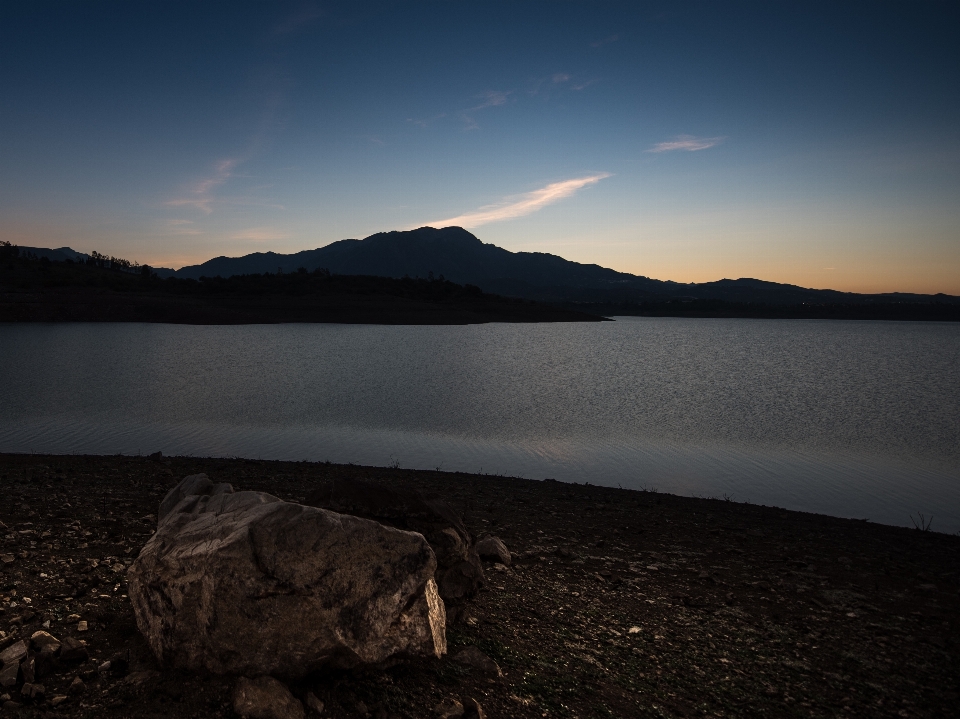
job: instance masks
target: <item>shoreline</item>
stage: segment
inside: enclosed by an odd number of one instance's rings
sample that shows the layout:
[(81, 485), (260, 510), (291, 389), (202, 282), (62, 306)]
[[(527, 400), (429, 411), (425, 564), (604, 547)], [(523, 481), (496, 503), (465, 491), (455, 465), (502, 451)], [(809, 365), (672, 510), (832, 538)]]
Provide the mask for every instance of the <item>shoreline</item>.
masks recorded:
[[(936, 717), (950, 714), (960, 695), (960, 537), (747, 504), (603, 487), (459, 473), (299, 462), (204, 458), (1, 454), (0, 554), (13, 558), (0, 564), (0, 649), (48, 624), (52, 635), (86, 640), (89, 660), (43, 679), (48, 697), (33, 706), (41, 717), (230, 716), (230, 678), (186, 676), (157, 666), (135, 627), (122, 576), (153, 529), (150, 518), (166, 491), (185, 475), (204, 471), (213, 479), (298, 502), (325, 478), (362, 478), (435, 493), (453, 504), (473, 534), (495, 533), (516, 558), (511, 567), (486, 565), (487, 587), (446, 630), (452, 652), (474, 644), (502, 666), (504, 677), (490, 677), (444, 660), (404, 662), (388, 669), (323, 674), (292, 686), (294, 694), (310, 691), (325, 701), (327, 717), (429, 717), (438, 703), (451, 696), (477, 698), (489, 717), (804, 716)], [(98, 671), (98, 665), (119, 657), (128, 662), (123, 671)], [(87, 686), (82, 694), (65, 690), (77, 675)], [(89, 623), (82, 633), (71, 613)], [(53, 707), (53, 695), (68, 697)]]

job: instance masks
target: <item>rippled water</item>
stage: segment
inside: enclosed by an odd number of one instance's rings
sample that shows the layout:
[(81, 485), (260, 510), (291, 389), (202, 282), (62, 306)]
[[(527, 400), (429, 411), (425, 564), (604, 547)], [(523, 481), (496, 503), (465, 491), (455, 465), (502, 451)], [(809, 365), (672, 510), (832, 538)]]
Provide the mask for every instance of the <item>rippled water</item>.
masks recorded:
[(504, 474), (715, 496), (910, 526), (910, 513), (934, 514), (934, 530), (960, 531), (960, 324), (934, 323), (622, 318), (610, 323), (458, 326), (272, 325), (207, 327), (125, 324), (0, 325), (0, 451), (185, 454), (319, 460)]

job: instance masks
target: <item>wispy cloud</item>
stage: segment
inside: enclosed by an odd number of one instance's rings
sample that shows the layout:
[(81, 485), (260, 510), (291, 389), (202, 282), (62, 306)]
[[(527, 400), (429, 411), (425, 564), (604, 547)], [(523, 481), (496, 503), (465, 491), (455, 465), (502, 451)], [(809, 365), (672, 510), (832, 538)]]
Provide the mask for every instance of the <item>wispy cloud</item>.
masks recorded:
[(480, 96), (482, 102), (475, 106), (462, 111), (458, 114), (465, 125), (465, 130), (470, 130), (479, 129), (479, 126), (473, 116), (476, 112), (490, 107), (499, 106), (506, 104), (510, 91), (487, 91)]
[(165, 221), (166, 228), (165, 233), (169, 235), (184, 236), (195, 236), (203, 234), (201, 230), (191, 227), (194, 221), (183, 219), (169, 219)]
[(414, 124), (424, 129), (434, 122), (447, 116), (445, 112), (423, 119), (411, 118), (407, 118), (407, 122)]
[(594, 184), (605, 178), (610, 177), (610, 173), (599, 173), (550, 184), (540, 189), (517, 196), (509, 197), (500, 203), (484, 206), (475, 211), (449, 218), (420, 224), (411, 228), (425, 225), (438, 227), (453, 226), (472, 228), (499, 221), (513, 219), (530, 214), (558, 201), (570, 196), (583, 187)]
[(233, 171), (241, 161), (237, 158), (224, 158), (215, 163), (213, 173), (206, 177), (196, 182), (189, 188), (184, 196), (166, 201), (165, 206), (178, 207), (184, 206), (193, 207), (207, 214), (211, 213), (214, 200), (213, 191), (218, 187), (222, 185), (233, 176)]
[(256, 227), (246, 229), (231, 236), (232, 239), (256, 242), (276, 241), (289, 238), (289, 234), (269, 227)]
[(658, 143), (646, 151), (652, 153), (659, 153), (673, 151), (697, 151), (707, 149), (716, 146), (726, 139), (723, 137), (704, 138), (686, 135), (680, 135), (671, 140)]

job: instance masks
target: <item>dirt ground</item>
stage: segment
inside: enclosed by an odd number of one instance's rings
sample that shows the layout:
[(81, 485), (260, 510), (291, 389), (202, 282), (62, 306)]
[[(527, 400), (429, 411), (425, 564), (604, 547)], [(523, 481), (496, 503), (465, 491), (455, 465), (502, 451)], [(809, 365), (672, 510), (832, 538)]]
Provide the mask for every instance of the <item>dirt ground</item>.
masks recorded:
[(62, 661), (35, 680), (45, 691), (32, 699), (22, 698), (20, 684), (0, 689), (0, 715), (55, 717), (231, 717), (232, 677), (187, 675), (158, 666), (138, 633), (125, 589), (125, 571), (155, 527), (157, 507), (165, 492), (185, 475), (205, 471), (212, 479), (298, 501), (326, 477), (359, 477), (436, 493), (459, 509), (473, 534), (497, 534), (515, 555), (512, 567), (487, 565), (487, 587), (447, 631), (451, 655), (472, 644), (498, 663), (503, 675), (483, 674), (449, 659), (406, 661), (386, 669), (320, 674), (290, 687), (302, 699), (311, 690), (324, 704), (323, 717), (437, 717), (435, 708), (447, 698), (475, 699), (489, 717), (957, 717), (960, 710), (960, 537), (737, 503), (579, 485), (450, 473), (322, 464), (214, 459), (0, 455), (0, 651), (44, 628), (61, 641), (71, 638), (85, 642), (74, 662)]

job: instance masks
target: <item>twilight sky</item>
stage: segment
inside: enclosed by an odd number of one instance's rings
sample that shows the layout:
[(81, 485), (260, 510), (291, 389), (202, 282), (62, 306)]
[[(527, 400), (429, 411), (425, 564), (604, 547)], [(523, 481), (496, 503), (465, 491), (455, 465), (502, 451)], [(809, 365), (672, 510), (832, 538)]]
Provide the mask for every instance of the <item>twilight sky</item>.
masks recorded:
[(169, 268), (253, 251), (291, 252), (386, 230), (457, 224), (506, 249), (546, 252), (661, 279), (697, 281), (744, 277), (855, 291), (960, 292), (960, 12), (955, 2), (769, 3), (520, 2), (52, 2), (11, 0), (0, 7), (0, 238), (20, 244), (98, 251)]

